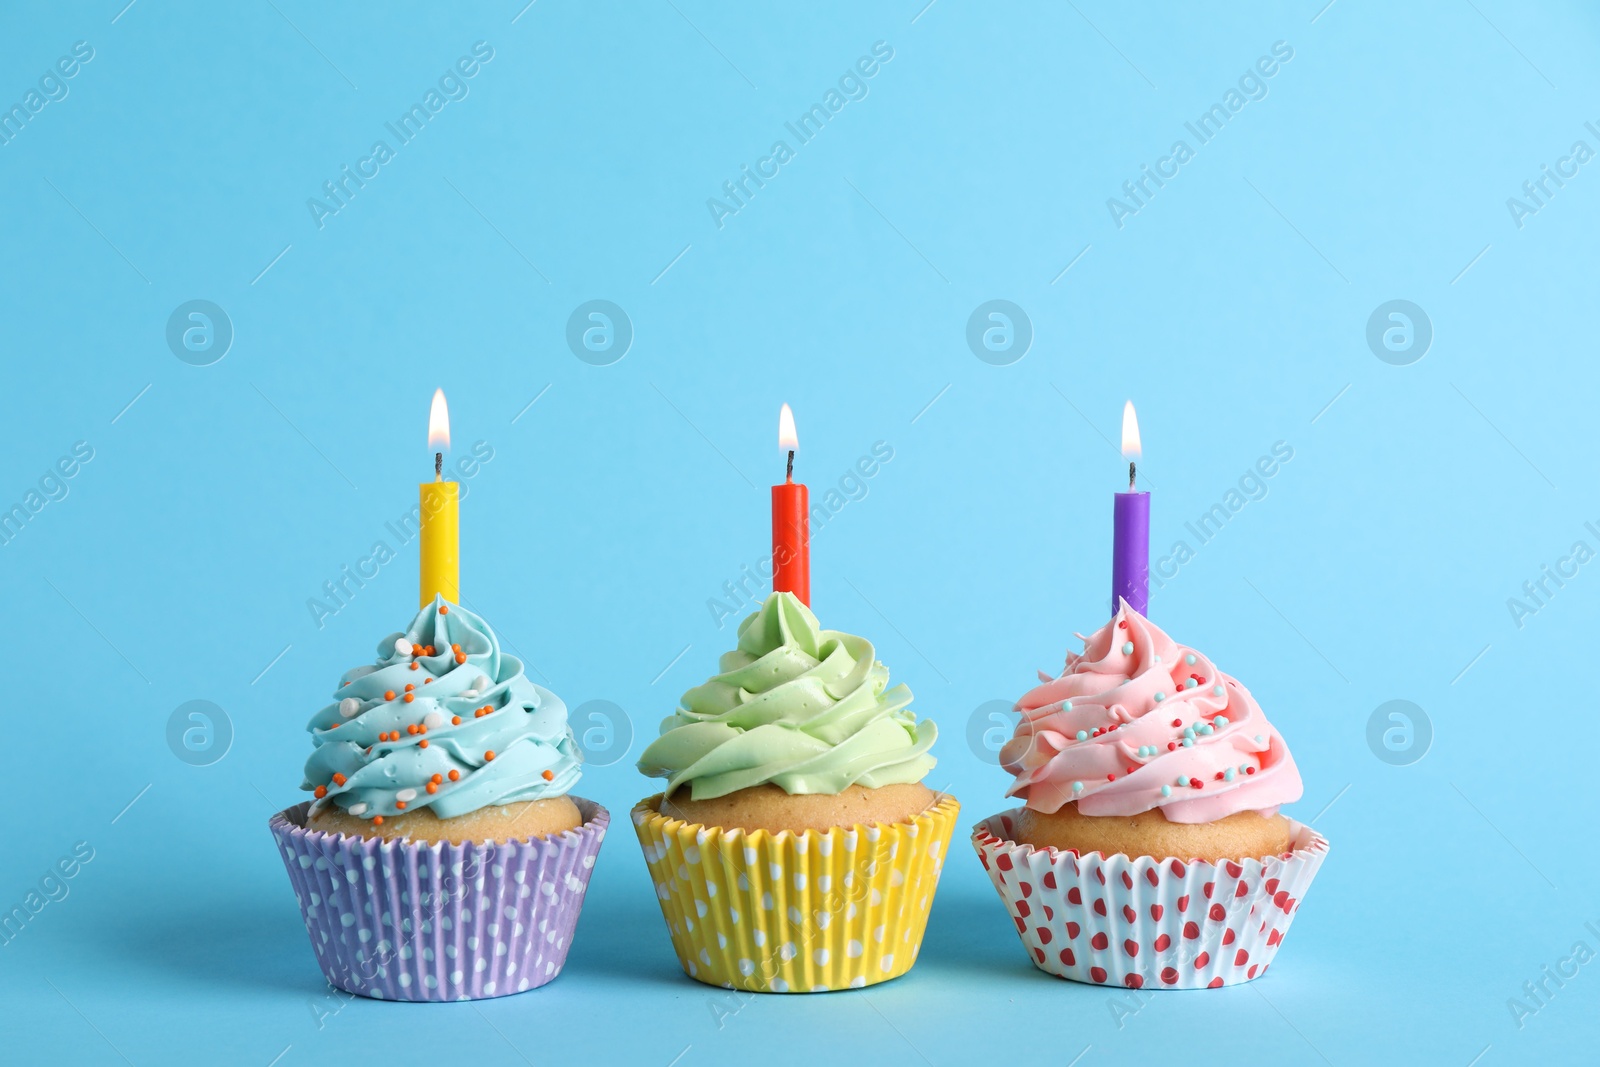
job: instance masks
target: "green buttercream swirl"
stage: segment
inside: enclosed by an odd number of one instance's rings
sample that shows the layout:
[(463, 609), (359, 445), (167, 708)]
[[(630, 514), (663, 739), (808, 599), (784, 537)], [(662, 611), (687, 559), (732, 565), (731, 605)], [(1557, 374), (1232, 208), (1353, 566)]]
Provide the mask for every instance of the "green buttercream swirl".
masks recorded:
[(709, 799), (770, 782), (790, 794), (837, 794), (855, 783), (871, 789), (888, 784), (919, 782), (936, 764), (929, 752), (938, 730), (908, 708), (913, 696), (904, 683), (888, 688), (889, 670), (876, 660), (873, 644), (861, 637), (821, 628), (811, 611), (789, 592), (776, 592), (739, 624), (737, 649), (721, 656), (718, 675), (684, 693), (679, 710), (661, 723), (660, 736), (643, 751), (637, 767), (646, 775), (667, 778), (667, 793), (688, 782), (694, 799)]

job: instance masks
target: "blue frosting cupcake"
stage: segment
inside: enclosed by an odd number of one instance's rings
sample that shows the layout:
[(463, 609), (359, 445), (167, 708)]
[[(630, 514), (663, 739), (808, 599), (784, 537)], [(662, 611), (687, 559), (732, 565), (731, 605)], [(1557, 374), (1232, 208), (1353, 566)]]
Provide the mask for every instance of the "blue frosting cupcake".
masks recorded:
[(316, 747), (305, 764), (303, 787), (317, 797), (308, 814), (308, 828), (389, 839), (404, 838), (422, 841), (511, 840), (562, 832), (582, 825), (578, 807), (566, 796), (580, 778), (582, 757), (561, 698), (527, 678), (521, 660), (503, 651), (496, 634), (478, 615), (438, 597), (418, 613), (405, 631), (391, 634), (379, 643), (376, 662), (345, 672), (331, 702), (314, 714), (308, 726)]

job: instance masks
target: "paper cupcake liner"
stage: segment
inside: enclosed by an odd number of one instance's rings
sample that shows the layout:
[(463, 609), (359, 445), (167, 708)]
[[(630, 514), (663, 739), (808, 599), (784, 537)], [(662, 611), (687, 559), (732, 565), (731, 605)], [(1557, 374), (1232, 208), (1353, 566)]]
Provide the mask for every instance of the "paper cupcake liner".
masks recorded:
[(593, 867), (610, 819), (605, 807), (573, 796), (584, 822), (580, 828), (549, 837), (506, 843), (433, 844), (380, 840), (306, 829), (307, 802), (274, 815), (268, 823), (284, 859), (318, 963), (332, 987), (378, 999), (436, 1002), (493, 998), (535, 988), (553, 980), (565, 961)]
[(1215, 863), (1039, 849), (1010, 840), (1019, 808), (987, 818), (974, 827), (972, 841), (1034, 964), (1048, 973), (1079, 982), (1136, 988), (1214, 988), (1249, 981), (1267, 972), (1306, 891), (1329, 850), (1327, 841), (1310, 828), (1292, 822), (1292, 852), (1267, 858)]
[(796, 833), (732, 830), (686, 823), (659, 814), (660, 794), (637, 804), (632, 815), (676, 954), (688, 976), (712, 985), (761, 992), (819, 992), (870, 985), (897, 977), (910, 968), (920, 950), (929, 912), (959, 810), (959, 802), (945, 794), (926, 812), (907, 822)]

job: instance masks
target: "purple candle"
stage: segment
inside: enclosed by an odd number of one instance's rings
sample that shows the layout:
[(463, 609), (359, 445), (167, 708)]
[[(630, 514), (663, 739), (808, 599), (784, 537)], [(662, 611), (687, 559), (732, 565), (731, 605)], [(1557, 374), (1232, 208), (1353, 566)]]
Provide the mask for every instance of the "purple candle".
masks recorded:
[(1133, 406), (1130, 400), (1125, 405), (1122, 428), (1122, 453), (1129, 461), (1129, 492), (1115, 494), (1112, 574), (1113, 590), (1111, 608), (1113, 615), (1117, 611), (1119, 598), (1126, 600), (1133, 609), (1144, 616), (1148, 610), (1149, 544), (1149, 493), (1135, 491), (1136, 464), (1141, 455), (1140, 435)]

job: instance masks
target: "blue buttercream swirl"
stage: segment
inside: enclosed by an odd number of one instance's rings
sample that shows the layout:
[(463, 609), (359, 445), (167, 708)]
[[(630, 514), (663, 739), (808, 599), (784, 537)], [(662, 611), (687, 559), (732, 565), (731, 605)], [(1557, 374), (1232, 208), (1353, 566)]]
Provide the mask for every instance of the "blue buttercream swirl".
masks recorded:
[[(565, 795), (579, 779), (582, 756), (568, 722), (567, 708), (557, 696), (527, 679), (520, 659), (502, 651), (495, 632), (477, 615), (440, 597), (419, 612), (405, 631), (380, 641), (375, 664), (346, 671), (331, 703), (315, 713), (308, 726), (316, 747), (305, 765), (303, 789), (325, 788), (327, 800), (351, 814), (367, 818), (412, 813), (426, 807), (442, 818), (456, 817), (484, 807)], [(426, 790), (437, 774), (436, 792)]]

